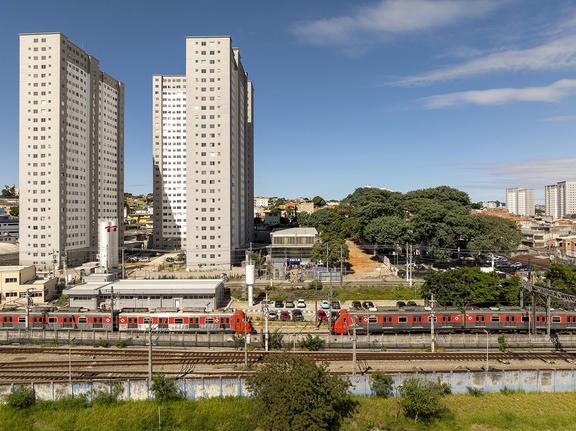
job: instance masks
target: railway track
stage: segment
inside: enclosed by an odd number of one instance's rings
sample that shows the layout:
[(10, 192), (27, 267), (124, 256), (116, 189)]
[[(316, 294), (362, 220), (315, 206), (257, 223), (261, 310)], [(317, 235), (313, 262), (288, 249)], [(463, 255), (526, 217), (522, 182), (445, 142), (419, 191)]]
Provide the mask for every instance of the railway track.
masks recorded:
[[(0, 385), (15, 383), (41, 383), (75, 381), (130, 380), (146, 380), (148, 376), (148, 350), (110, 350), (79, 348), (0, 347)], [(154, 372), (161, 371), (171, 378), (200, 379), (204, 377), (230, 379), (246, 377), (249, 373), (245, 370), (235, 370), (230, 367), (244, 365), (245, 353), (240, 351), (178, 351), (154, 350), (153, 355)], [(377, 362), (389, 362), (386, 368), (389, 373), (423, 372), (425, 364), (433, 361), (435, 371), (481, 371), (486, 359), (486, 353), (466, 352), (369, 352), (361, 351), (356, 354), (357, 361), (366, 365)], [(529, 369), (521, 366), (522, 362), (535, 361), (571, 368), (576, 361), (576, 353), (560, 352), (495, 352), (488, 355), (492, 363), (498, 361), (504, 364), (512, 364), (525, 370)], [(324, 352), (294, 352), (319, 362), (352, 362), (353, 354), (349, 351), (342, 352), (326, 351)], [(265, 358), (266, 352), (248, 352), (248, 363), (259, 363)], [(30, 355), (60, 355), (66, 358), (52, 360), (31, 360)], [(394, 371), (394, 364), (404, 363), (412, 361), (417, 365), (406, 371), (406, 363), (403, 371)], [(333, 374), (344, 374), (347, 372), (333, 372)], [(82, 355), (87, 359), (77, 359)]]
[[(87, 356), (93, 361), (97, 358), (107, 357), (106, 364), (114, 360), (125, 364), (127, 359), (132, 363), (137, 363), (139, 357), (143, 362), (147, 361), (149, 351), (144, 349), (107, 350), (90, 348), (30, 347), (0, 347), (0, 355), (5, 354), (21, 355), (40, 354)], [(357, 360), (376, 361), (486, 361), (486, 353), (474, 352), (373, 352), (359, 351), (356, 355)], [(153, 363), (175, 364), (189, 361), (204, 364), (233, 364), (244, 363), (246, 354), (242, 351), (191, 351), (153, 350)], [(490, 352), (488, 357), (492, 360), (515, 361), (538, 360), (552, 360), (561, 359), (576, 362), (576, 353), (564, 352), (530, 351), (532, 352)], [(342, 361), (352, 361), (353, 353), (349, 351), (342, 352), (334, 351), (315, 352), (297, 351), (296, 354), (303, 355), (317, 361), (337, 362)], [(248, 351), (248, 363), (261, 362), (268, 353), (262, 352)], [(0, 368), (7, 366), (5, 362), (0, 362)], [(8, 364), (18, 363), (14, 361)]]

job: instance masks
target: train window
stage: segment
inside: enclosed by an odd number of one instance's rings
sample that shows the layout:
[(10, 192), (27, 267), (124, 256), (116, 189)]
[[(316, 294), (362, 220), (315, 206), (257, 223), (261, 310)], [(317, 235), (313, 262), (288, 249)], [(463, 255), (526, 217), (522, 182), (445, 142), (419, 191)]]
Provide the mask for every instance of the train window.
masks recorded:
[(407, 323), (408, 320), (407, 317), (403, 316), (399, 317), (398, 318), (398, 323)]
[(49, 317), (48, 319), (48, 323), (57, 323), (57, 318), (55, 317)]
[(522, 322), (529, 322), (529, 317), (527, 316), (522, 316)]
[(343, 317), (343, 323), (347, 323), (347, 318), (345, 317)]
[(551, 323), (560, 323), (561, 321), (561, 320), (560, 316), (553, 316), (551, 321), (553, 322)]
[(18, 322), (19, 323), (26, 323), (26, 318), (24, 317), (19, 317)]
[(191, 322), (189, 323), (194, 324), (199, 324), (199, 318), (191, 318), (190, 320)]
[(500, 316), (494, 315), (491, 316), (491, 321), (494, 322), (500, 322)]
[(93, 323), (97, 324), (100, 323), (101, 325), (102, 321), (102, 317), (97, 317), (93, 318)]
[(240, 318), (236, 318), (236, 323), (240, 323), (241, 319)]
[(87, 322), (87, 318), (85, 317), (79, 317), (78, 319), (78, 323), (81, 324), (86, 324)]
[(182, 318), (175, 318), (174, 320), (174, 324), (182, 324), (184, 323), (184, 319)]
[(486, 321), (485, 320), (485, 316), (477, 316), (477, 321), (482, 322)]
[(212, 318), (206, 318), (205, 320), (205, 324), (212, 324), (214, 323), (214, 319)]
[(369, 317), (368, 322), (369, 323), (378, 323), (377, 318), (375, 317)]

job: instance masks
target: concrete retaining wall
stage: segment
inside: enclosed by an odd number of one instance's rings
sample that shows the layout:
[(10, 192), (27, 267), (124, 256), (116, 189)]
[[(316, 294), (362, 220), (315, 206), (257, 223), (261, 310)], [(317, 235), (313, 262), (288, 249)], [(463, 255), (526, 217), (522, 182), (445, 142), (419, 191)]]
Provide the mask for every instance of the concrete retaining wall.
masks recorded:
[[(132, 338), (130, 346), (147, 346), (147, 333), (137, 331), (111, 332), (85, 331), (48, 331), (0, 330), (0, 344), (22, 343), (67, 345), (74, 338), (73, 345), (92, 345), (102, 340), (108, 341), (112, 346), (118, 341)], [(384, 350), (424, 349), (431, 346), (430, 334), (381, 334), (379, 335), (357, 335), (357, 347), (361, 349)], [(202, 347), (209, 348), (234, 347), (230, 334), (204, 334), (165, 332), (153, 334), (157, 345), (177, 348)], [(576, 334), (561, 334), (549, 336), (542, 334), (529, 336), (525, 334), (506, 334), (506, 342), (509, 349), (526, 349), (535, 348), (558, 349), (576, 349)], [(490, 350), (497, 350), (499, 346), (498, 334), (437, 334), (435, 346), (453, 350), (477, 349), (485, 351), (487, 344)], [(325, 348), (352, 349), (353, 343), (351, 337), (344, 335), (330, 335), (325, 332), (313, 331), (312, 335), (317, 335), (326, 341)], [(297, 349), (299, 340), (304, 338), (308, 332), (284, 332), (283, 343), (291, 348), (295, 342)], [(263, 334), (249, 335), (249, 344), (256, 348), (263, 348)]]
[[(467, 387), (482, 389), (488, 392), (496, 392), (505, 388), (535, 392), (563, 392), (576, 390), (576, 370), (516, 371), (501, 371), (485, 373), (463, 372), (437, 373), (426, 373), (414, 374), (424, 378), (439, 378), (442, 382), (450, 384), (453, 393), (467, 393)], [(187, 380), (178, 382), (179, 387), (188, 399), (234, 396), (249, 396), (244, 379), (204, 379), (200, 380)], [(67, 395), (87, 394), (89, 399), (97, 391), (110, 391), (110, 384), (105, 381), (95, 383), (59, 383), (30, 385), (35, 389), (37, 397), (44, 400), (56, 400)], [(130, 400), (137, 400), (154, 399), (149, 390), (149, 383), (145, 381), (127, 381), (113, 383), (122, 386), (121, 399)], [(354, 395), (363, 396), (371, 395), (370, 382), (370, 376), (343, 376), (352, 383), (351, 391)], [(398, 374), (393, 377), (395, 387), (401, 385), (406, 378), (414, 375)], [(0, 386), (0, 399), (15, 388), (11, 386)]]

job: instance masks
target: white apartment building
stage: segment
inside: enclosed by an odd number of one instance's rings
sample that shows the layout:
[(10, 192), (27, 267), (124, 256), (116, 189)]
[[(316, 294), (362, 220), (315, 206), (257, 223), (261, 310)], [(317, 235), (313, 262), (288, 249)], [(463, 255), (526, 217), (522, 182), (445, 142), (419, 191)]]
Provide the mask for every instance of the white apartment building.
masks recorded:
[[(41, 267), (59, 267), (65, 255), (70, 265), (96, 259), (98, 251), (98, 219), (122, 218), (124, 183), (124, 84), (99, 70), (99, 61), (72, 43), (61, 33), (20, 34), (20, 108), (19, 142), (20, 162), (20, 264)], [(118, 223), (120, 242), (123, 237), (123, 223)]]
[(229, 36), (186, 37), (186, 75), (153, 75), (153, 149), (154, 171), (154, 215), (153, 248), (177, 250), (186, 250), (188, 268), (228, 268), (244, 259), (245, 250), (253, 238), (254, 175), (253, 142), (253, 88), (242, 65), (239, 50), (233, 47)]
[(576, 181), (563, 181), (553, 185), (545, 186), (545, 199), (546, 215), (551, 216), (555, 219), (559, 219), (572, 216), (571, 215), (576, 213)]
[(534, 189), (514, 188), (506, 189), (506, 206), (510, 214), (522, 216), (535, 215), (535, 198)]

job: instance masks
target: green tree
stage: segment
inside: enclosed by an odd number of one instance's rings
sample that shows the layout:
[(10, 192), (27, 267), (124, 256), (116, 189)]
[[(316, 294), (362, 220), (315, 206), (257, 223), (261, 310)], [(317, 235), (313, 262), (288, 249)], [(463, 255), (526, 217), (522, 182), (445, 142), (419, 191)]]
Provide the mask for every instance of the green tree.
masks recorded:
[(383, 371), (374, 371), (371, 376), (370, 385), (371, 389), (375, 396), (385, 398), (393, 394), (393, 380), (392, 376), (388, 375)]
[(408, 377), (403, 383), (400, 389), (401, 399), (401, 406), (406, 416), (414, 419), (417, 424), (418, 419), (429, 420), (440, 415), (446, 408), (443, 402), (442, 398), (451, 392), (450, 384), (441, 383), (439, 378), (435, 380), (415, 377)]
[(396, 244), (402, 244), (410, 239), (409, 224), (403, 219), (397, 216), (384, 216), (373, 220), (368, 224), (364, 231), (364, 237), (371, 243), (377, 245), (380, 250), (391, 248)]
[(468, 248), (478, 255), (483, 254), (490, 250), (497, 250), (507, 252), (514, 251), (524, 237), (519, 230), (515, 222), (495, 216), (483, 214), (477, 214), (476, 216), (479, 226), (478, 234), (468, 244)]
[(308, 358), (298, 355), (285, 353), (267, 355), (261, 367), (253, 374), (247, 377), (246, 384), (251, 394), (259, 419), (259, 427), (263, 430), (324, 430), (338, 429), (343, 418), (351, 414), (356, 404), (349, 396), (349, 389), (350, 383), (337, 376), (330, 376), (327, 372), (327, 364), (318, 365)]
[(565, 292), (576, 293), (576, 268), (572, 265), (567, 265), (555, 263), (551, 263), (548, 270), (544, 275), (545, 278), (551, 282), (551, 287)]
[(24, 386), (18, 386), (9, 394), (5, 395), (4, 400), (7, 407), (17, 409), (24, 409), (28, 408), (32, 406), (36, 403), (36, 399), (34, 390), (30, 387)]
[(324, 207), (322, 206), (326, 205), (326, 201), (323, 198), (319, 196), (315, 196), (312, 200), (315, 208)]
[(299, 212), (297, 215), (297, 216), (296, 220), (299, 227), (307, 227), (309, 226), (308, 221), (311, 214), (307, 212)]
[(12, 216), (17, 217), (19, 216), (19, 206), (12, 206), (14, 207), (10, 207), (10, 212), (8, 213)]
[(423, 295), (429, 299), (434, 292), (435, 299), (445, 306), (456, 306), (461, 307), (472, 302), (488, 302), (492, 301), (496, 302), (500, 295), (501, 286), (499, 280), (490, 274), (482, 272), (477, 268), (463, 268), (455, 270), (435, 273), (424, 277), (426, 283), (420, 288)]
[(150, 390), (153, 394), (156, 401), (161, 403), (171, 401), (176, 401), (184, 399), (184, 395), (179, 389), (176, 380), (166, 378), (165, 374), (161, 373), (159, 374), (154, 374), (152, 377), (152, 383), (150, 387)]
[(3, 198), (12, 198), (17, 197), (15, 190), (15, 186), (11, 186), (5, 185), (5, 187), (2, 191), (1, 196)]

